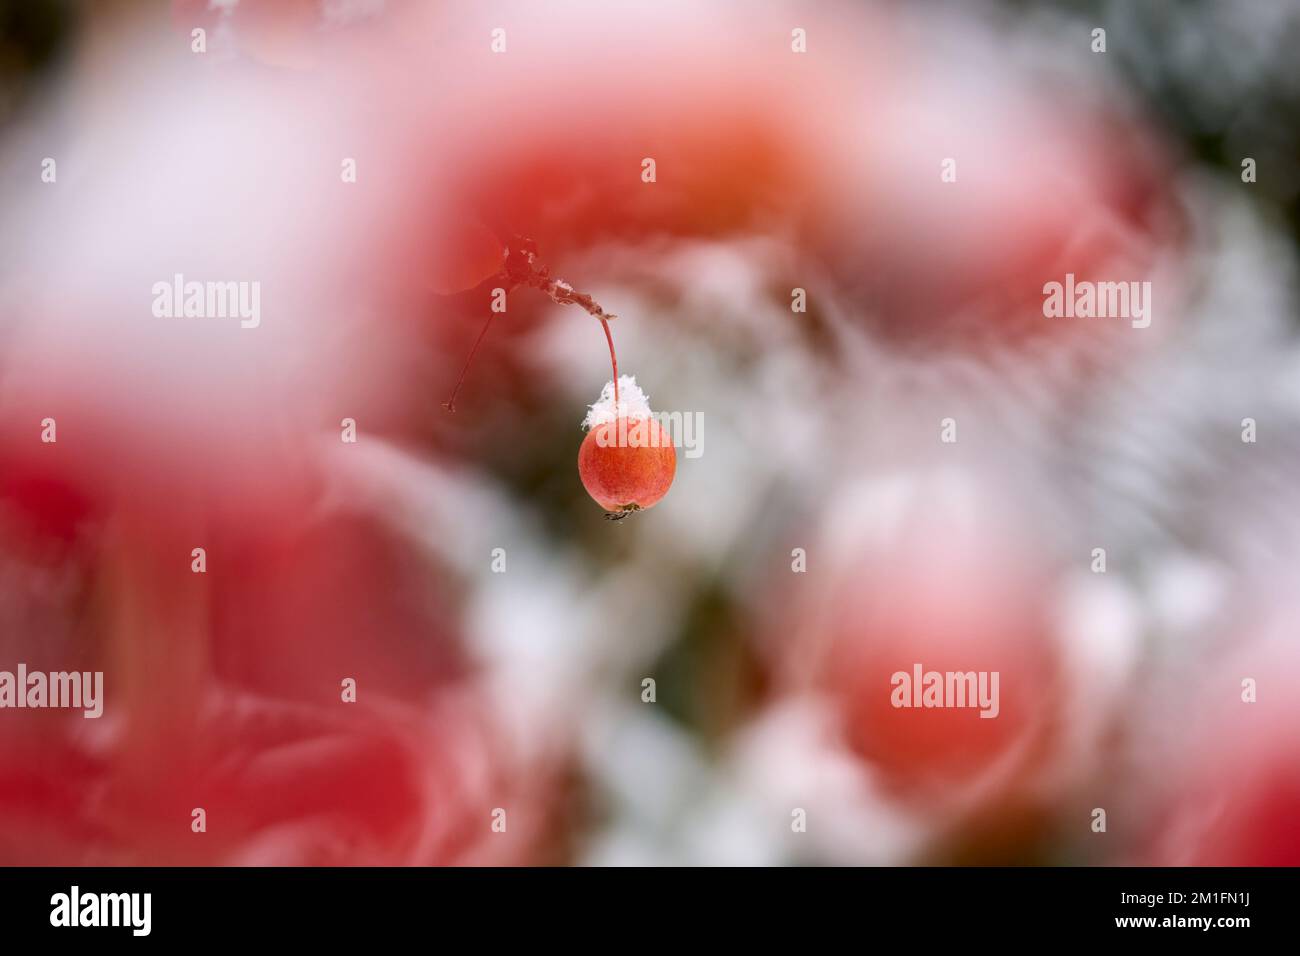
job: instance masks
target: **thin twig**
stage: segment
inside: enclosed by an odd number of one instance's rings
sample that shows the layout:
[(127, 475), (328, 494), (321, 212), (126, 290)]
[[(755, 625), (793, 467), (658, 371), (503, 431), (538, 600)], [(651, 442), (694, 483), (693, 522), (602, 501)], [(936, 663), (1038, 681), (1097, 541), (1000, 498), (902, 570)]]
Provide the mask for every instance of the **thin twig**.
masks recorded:
[[(614, 401), (617, 409), (619, 400), (617, 363), (608, 322), (618, 317), (607, 312), (589, 295), (575, 290), (565, 281), (551, 277), (546, 267), (537, 265), (536, 243), (529, 239), (515, 236), (507, 246), (504, 270), (492, 279), (509, 294), (519, 287), (525, 285), (538, 289), (558, 304), (579, 306), (601, 322), (609, 348), (614, 379)], [(454, 402), (477, 351), (491, 323), (490, 313), (467, 358), (451, 396), (443, 405), (450, 411), (455, 411)]]
[(442, 404), (448, 411), (455, 412), (454, 401), (464, 381), (473, 359), (491, 324), (494, 313), (490, 312), (468, 355), (456, 384), (448, 400)]

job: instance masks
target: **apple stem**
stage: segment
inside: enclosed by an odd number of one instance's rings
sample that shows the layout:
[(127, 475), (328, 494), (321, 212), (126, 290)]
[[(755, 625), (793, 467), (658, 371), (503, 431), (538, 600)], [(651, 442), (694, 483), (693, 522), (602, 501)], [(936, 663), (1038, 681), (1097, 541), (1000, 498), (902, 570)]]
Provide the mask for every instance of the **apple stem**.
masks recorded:
[(609, 327), (608, 320), (601, 316), (600, 321), (606, 337), (610, 353), (614, 390), (614, 394), (615, 410), (617, 415), (619, 407), (619, 376), (615, 351), (611, 333)]

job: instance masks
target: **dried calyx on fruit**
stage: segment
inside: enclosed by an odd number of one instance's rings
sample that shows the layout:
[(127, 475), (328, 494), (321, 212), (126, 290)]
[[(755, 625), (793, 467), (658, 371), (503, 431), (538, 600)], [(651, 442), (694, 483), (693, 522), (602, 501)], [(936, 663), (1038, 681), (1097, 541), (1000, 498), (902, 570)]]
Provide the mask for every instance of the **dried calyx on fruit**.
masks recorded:
[[(515, 236), (506, 247), (503, 269), (493, 280), (508, 293), (524, 285), (538, 289), (559, 304), (576, 304), (601, 322), (610, 355), (612, 377), (587, 415), (582, 426), (590, 430), (579, 449), (579, 475), (590, 496), (607, 511), (606, 517), (616, 521), (653, 506), (667, 493), (675, 475), (676, 455), (671, 438), (655, 419), (645, 395), (631, 376), (620, 376), (609, 321), (616, 317), (599, 306), (591, 296), (577, 291), (566, 282), (552, 277), (546, 267), (538, 265), (536, 244), (530, 239)], [(450, 412), (455, 410), (454, 402), (475, 355), (493, 320), (490, 313), (473, 345), (449, 399), (443, 404)]]

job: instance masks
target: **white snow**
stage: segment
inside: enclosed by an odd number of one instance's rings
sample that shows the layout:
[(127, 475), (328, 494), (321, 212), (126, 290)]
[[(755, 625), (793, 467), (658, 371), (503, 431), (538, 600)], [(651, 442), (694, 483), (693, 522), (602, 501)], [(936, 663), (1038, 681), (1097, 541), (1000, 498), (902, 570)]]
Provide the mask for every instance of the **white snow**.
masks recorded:
[(619, 379), (619, 403), (616, 411), (614, 399), (614, 385), (612, 381), (605, 383), (597, 402), (590, 406), (582, 424), (583, 429), (588, 429), (614, 421), (619, 418), (626, 418), (633, 421), (653, 417), (648, 397), (636, 383), (635, 376), (621, 375)]

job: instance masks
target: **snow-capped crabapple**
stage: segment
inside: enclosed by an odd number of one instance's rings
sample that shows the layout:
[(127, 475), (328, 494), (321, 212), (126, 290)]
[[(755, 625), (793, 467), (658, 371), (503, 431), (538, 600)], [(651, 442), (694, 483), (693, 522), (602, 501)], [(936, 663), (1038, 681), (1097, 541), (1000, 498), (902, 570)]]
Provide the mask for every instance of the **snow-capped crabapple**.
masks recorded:
[[(605, 386), (596, 404), (592, 405), (583, 423), (590, 431), (579, 450), (578, 463), (580, 478), (587, 491), (613, 521), (653, 506), (666, 495), (675, 475), (676, 455), (671, 437), (653, 417), (647, 398), (631, 376), (620, 376), (609, 320), (614, 318), (588, 295), (551, 276), (548, 269), (536, 263), (536, 244), (528, 238), (516, 235), (505, 249), (502, 277), (508, 288), (529, 285), (545, 293), (558, 304), (577, 304), (600, 322), (609, 350), (612, 378)], [(489, 314), (444, 407), (453, 412), (456, 397), (476, 353), (493, 320)]]

